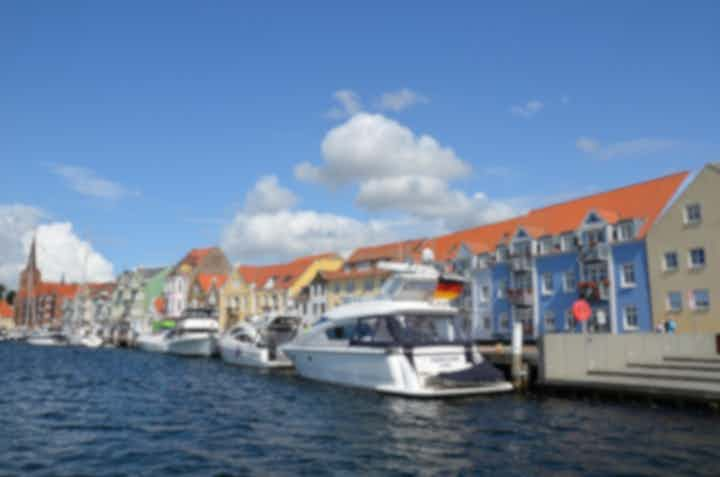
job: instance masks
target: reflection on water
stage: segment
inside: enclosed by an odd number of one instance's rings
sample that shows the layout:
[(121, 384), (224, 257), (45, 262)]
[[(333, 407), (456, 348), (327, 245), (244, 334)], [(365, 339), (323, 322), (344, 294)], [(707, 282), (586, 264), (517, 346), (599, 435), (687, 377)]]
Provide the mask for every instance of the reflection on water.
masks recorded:
[(556, 399), (533, 399), (512, 395), (439, 401), (411, 400), (305, 381), (288, 372), (276, 373), (227, 366), (218, 361), (188, 359), (121, 350), (94, 350), (59, 348), (35, 348), (27, 345), (4, 343), (0, 345), (0, 475), (160, 475), (210, 475), (214, 474), (287, 475), (375, 474), (616, 475), (717, 475), (720, 462), (720, 417), (680, 410), (654, 409), (644, 406)]

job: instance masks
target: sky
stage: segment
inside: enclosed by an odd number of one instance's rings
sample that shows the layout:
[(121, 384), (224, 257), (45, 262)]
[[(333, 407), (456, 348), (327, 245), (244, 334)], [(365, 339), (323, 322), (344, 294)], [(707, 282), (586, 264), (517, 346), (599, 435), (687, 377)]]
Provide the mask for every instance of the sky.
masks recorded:
[(130, 267), (175, 264), (190, 248), (220, 245), (234, 263), (268, 263), (315, 252), (346, 251), (360, 245), (448, 232), (506, 218), (535, 207), (684, 170), (697, 170), (706, 162), (720, 160), (720, 28), (719, 2), (407, 2), (205, 2), (65, 2), (9, 1), (2, 3), (0, 21), (0, 281), (14, 286), (34, 233), (38, 236), (40, 268), (48, 279), (106, 280)]

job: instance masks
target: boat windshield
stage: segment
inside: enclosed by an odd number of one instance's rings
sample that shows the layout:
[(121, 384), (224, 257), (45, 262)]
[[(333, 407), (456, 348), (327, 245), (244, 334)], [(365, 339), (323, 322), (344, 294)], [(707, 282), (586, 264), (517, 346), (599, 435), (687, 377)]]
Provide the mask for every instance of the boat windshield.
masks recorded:
[(445, 315), (414, 313), (364, 318), (357, 321), (350, 343), (356, 345), (386, 346), (390, 345), (417, 346), (452, 344), (465, 344), (468, 339), (461, 326), (459, 317), (455, 315)]

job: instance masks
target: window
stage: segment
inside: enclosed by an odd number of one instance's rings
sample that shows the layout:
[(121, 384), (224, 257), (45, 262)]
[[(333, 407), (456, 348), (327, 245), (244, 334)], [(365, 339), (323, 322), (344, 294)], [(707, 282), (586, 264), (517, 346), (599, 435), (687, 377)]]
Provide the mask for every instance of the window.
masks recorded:
[(604, 228), (597, 228), (599, 229), (588, 230), (583, 232), (584, 244), (594, 244), (601, 243), (605, 242), (605, 237)]
[(491, 320), (490, 316), (487, 316), (487, 315), (483, 317), (483, 328), (486, 330), (490, 330), (491, 328)]
[(637, 307), (635, 305), (625, 306), (623, 316), (624, 314), (624, 324), (626, 329), (638, 329), (639, 324)]
[(621, 277), (621, 286), (626, 287), (634, 287), (636, 284), (635, 271), (633, 263), (622, 264)]
[(605, 280), (608, 278), (607, 267), (607, 263), (591, 263), (584, 266), (584, 273), (585, 281), (596, 282), (600, 282)]
[(689, 264), (690, 268), (701, 268), (705, 266), (705, 258), (706, 260), (704, 248), (695, 248), (690, 250), (689, 257)]
[(710, 298), (708, 289), (696, 289), (692, 291), (692, 306), (694, 310), (702, 311), (710, 309)]
[(686, 225), (692, 225), (700, 223), (702, 219), (701, 207), (699, 203), (695, 203), (693, 204), (689, 204), (685, 206), (684, 220)]
[(369, 291), (373, 290), (374, 286), (374, 280), (371, 278), (367, 278), (369, 279), (365, 279), (364, 284), (364, 289), (365, 291)]
[(509, 330), (510, 328), (510, 322), (509, 317), (507, 312), (504, 312), (499, 314), (499, 320), (500, 330)]
[(337, 326), (326, 330), (326, 335), (329, 340), (349, 340), (352, 335), (353, 337), (355, 325), (353, 324), (344, 326)]
[(667, 293), (667, 302), (666, 306), (668, 311), (673, 312), (680, 312), (682, 309), (682, 296), (681, 292), (677, 291), (672, 291)]
[(573, 271), (566, 271), (563, 276), (563, 285), (565, 293), (576, 293), (577, 286), (575, 272)]
[(672, 251), (664, 253), (663, 268), (666, 271), (675, 271), (678, 267), (678, 259), (677, 252)]
[(509, 257), (509, 252), (507, 247), (505, 246), (498, 246), (496, 251), (497, 253), (497, 261), (499, 262), (506, 261)]
[(488, 301), (489, 294), (490, 294), (489, 290), (489, 286), (485, 285), (482, 285), (482, 286), (478, 288), (479, 294), (479, 298), (478, 298), (480, 302), (484, 303)]
[(326, 305), (325, 303), (321, 303), (320, 306), (321, 313), (324, 314), (326, 310)]
[(555, 329), (555, 314), (554, 312), (550, 310), (546, 310), (544, 313), (544, 317), (545, 331), (547, 332), (556, 330)]
[(566, 233), (561, 236), (561, 247), (562, 251), (566, 252), (575, 250), (575, 241), (576, 239), (574, 234), (570, 233)]
[(571, 308), (568, 308), (565, 312), (565, 329), (567, 330), (571, 330), (575, 329), (576, 325), (576, 324), (573, 312)]
[(354, 292), (355, 288), (355, 284), (354, 280), (348, 280), (346, 283), (346, 291), (350, 293)]
[(542, 273), (542, 293), (545, 295), (549, 295), (553, 294), (554, 289), (553, 282), (553, 278), (552, 273)]
[(623, 223), (619, 224), (617, 231), (618, 235), (618, 240), (625, 241), (633, 239), (635, 235), (634, 231), (635, 227), (633, 221), (623, 222)]
[(544, 237), (540, 239), (539, 244), (539, 248), (540, 254), (547, 254), (551, 252), (552, 251), (553, 241), (552, 237)]
[(341, 285), (340, 282), (335, 282), (334, 285), (334, 291), (335, 293), (339, 293), (341, 289)]
[(497, 297), (498, 299), (502, 299), (506, 297), (507, 293), (507, 282), (504, 280), (500, 280), (498, 283), (497, 293)]

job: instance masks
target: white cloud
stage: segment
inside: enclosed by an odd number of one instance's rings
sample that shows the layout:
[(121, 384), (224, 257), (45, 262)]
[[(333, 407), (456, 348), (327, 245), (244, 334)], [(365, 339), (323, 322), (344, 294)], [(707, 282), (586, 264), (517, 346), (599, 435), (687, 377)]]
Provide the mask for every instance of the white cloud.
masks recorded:
[(426, 97), (406, 88), (397, 91), (383, 93), (378, 102), (378, 107), (382, 110), (387, 110), (397, 112), (408, 108), (416, 104), (422, 103), (426, 103), (429, 101)]
[(358, 113), (363, 109), (361, 101), (358, 95), (352, 90), (345, 89), (336, 91), (332, 96), (339, 105), (333, 107), (327, 112), (327, 116), (332, 119), (343, 119)]
[(446, 182), (436, 178), (424, 176), (404, 176), (372, 179), (362, 183), (357, 199), (359, 205), (371, 211), (398, 211), (411, 214), (418, 218), (428, 220), (441, 220), (447, 230), (469, 227), (485, 223), (501, 220), (515, 215), (517, 211), (509, 203), (489, 200), (485, 194), (479, 193), (469, 196), (460, 190), (451, 190)]
[(410, 174), (420, 174), (445, 179), (450, 179), (467, 175), (470, 171), (470, 165), (458, 158), (451, 148), (443, 147), (432, 137), (428, 135), (417, 136), (410, 129), (395, 121), (378, 114), (359, 113), (344, 123), (330, 130), (326, 135), (321, 146), (324, 162), (321, 168), (308, 163), (299, 164), (295, 169), (297, 179), (309, 181), (319, 181), (332, 185), (340, 185), (369, 178), (402, 176)]
[(529, 100), (526, 104), (522, 105), (516, 105), (511, 107), (510, 111), (513, 115), (527, 119), (532, 117), (541, 111), (544, 107), (544, 103), (538, 100)]
[(275, 212), (291, 208), (297, 203), (297, 197), (292, 191), (279, 185), (277, 177), (273, 175), (262, 177), (256, 184), (252, 190), (246, 195), (245, 204), (245, 211), (252, 214), (266, 212)]
[(604, 145), (594, 139), (586, 137), (580, 137), (576, 142), (576, 147), (582, 152), (602, 160), (609, 160), (617, 158), (640, 156), (665, 151), (677, 145), (676, 141), (660, 138), (641, 138), (630, 140), (617, 142)]
[(51, 168), (53, 172), (64, 179), (68, 186), (75, 191), (83, 195), (105, 199), (116, 200), (127, 196), (138, 195), (138, 193), (129, 190), (117, 183), (100, 177), (93, 171), (87, 168), (65, 165), (55, 165)]
[(11, 288), (17, 288), (20, 270), (25, 266), (33, 235), (36, 234), (38, 247), (38, 265), (45, 280), (60, 280), (63, 274), (68, 281), (79, 281), (85, 279), (92, 281), (102, 281), (111, 280), (113, 276), (113, 265), (99, 253), (86, 241), (81, 240), (75, 233), (70, 222), (40, 223), (47, 216), (43, 211), (35, 207), (19, 204), (0, 205), (0, 282)]

